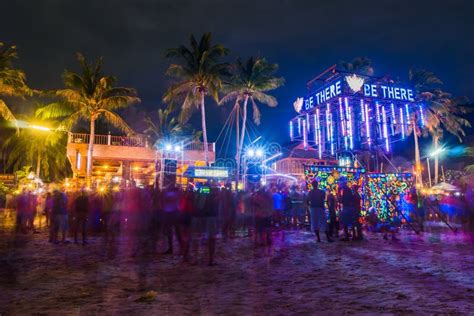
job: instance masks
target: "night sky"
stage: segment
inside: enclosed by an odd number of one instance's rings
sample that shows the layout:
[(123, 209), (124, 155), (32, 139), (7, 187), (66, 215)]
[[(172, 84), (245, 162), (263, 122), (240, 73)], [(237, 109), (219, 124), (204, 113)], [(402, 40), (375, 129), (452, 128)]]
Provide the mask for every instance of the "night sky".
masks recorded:
[[(65, 68), (76, 69), (75, 52), (83, 52), (90, 58), (104, 56), (105, 72), (117, 76), (121, 85), (135, 87), (143, 101), (136, 110), (150, 111), (161, 106), (161, 97), (169, 82), (163, 73), (170, 62), (162, 57), (166, 49), (187, 42), (191, 32), (199, 36), (204, 32), (211, 31), (215, 40), (231, 49), (230, 62), (238, 56), (246, 58), (252, 55), (260, 55), (280, 65), (280, 74), (286, 78), (286, 85), (273, 93), (280, 103), (276, 109), (264, 109), (260, 130), (269, 141), (288, 142), (287, 122), (295, 114), (292, 105), (294, 98), (305, 95), (305, 83), (323, 70), (340, 61), (364, 55), (372, 60), (376, 75), (390, 75), (404, 80), (410, 67), (426, 68), (436, 73), (445, 83), (444, 90), (474, 99), (474, 56), (473, 25), (474, 1), (289, 1), (264, 0), (256, 1), (231, 0), (215, 1), (165, 1), (143, 0), (139, 1), (57, 0), (3, 0), (1, 6), (0, 41), (18, 46), (20, 57), (18, 65), (26, 71), (29, 84), (35, 89), (52, 89), (61, 87), (61, 74)], [(215, 139), (231, 106), (216, 110), (216, 105), (208, 102), (210, 142)], [(197, 113), (193, 122), (200, 121)]]

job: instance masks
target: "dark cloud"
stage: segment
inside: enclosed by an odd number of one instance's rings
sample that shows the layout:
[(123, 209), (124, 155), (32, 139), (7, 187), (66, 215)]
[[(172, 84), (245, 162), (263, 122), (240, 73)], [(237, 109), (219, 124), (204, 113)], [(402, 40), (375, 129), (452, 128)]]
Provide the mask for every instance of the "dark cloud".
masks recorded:
[[(427, 68), (438, 74), (445, 82), (445, 88), (457, 95), (466, 95), (473, 100), (474, 44), (472, 40), (474, 1), (325, 1), (271, 0), (249, 1), (239, 0), (187, 1), (129, 0), (123, 1), (71, 0), (18, 0), (2, 3), (2, 17), (0, 21), (0, 41), (18, 44), (21, 59), (20, 63), (27, 72), (31, 86), (46, 89), (59, 87), (62, 70), (74, 66), (74, 53), (79, 50), (90, 56), (104, 56), (106, 70), (117, 76), (122, 84), (137, 87), (143, 100), (142, 108), (149, 110), (158, 107), (167, 82), (163, 74), (167, 64), (163, 57), (164, 50), (187, 41), (189, 34), (211, 31), (216, 39), (232, 49), (231, 59), (239, 55), (245, 57), (258, 54), (280, 64), (281, 74), (287, 78), (286, 86), (275, 92), (280, 104), (277, 109), (264, 110), (261, 129), (270, 138), (285, 141), (287, 121), (293, 115), (292, 104), (294, 98), (305, 93), (305, 83), (316, 74), (340, 60), (349, 60), (356, 56), (366, 56), (372, 59), (377, 73), (405, 78), (409, 66)], [(213, 126), (211, 136), (217, 136), (224, 110), (208, 111)], [(275, 132), (274, 126), (282, 126)]]

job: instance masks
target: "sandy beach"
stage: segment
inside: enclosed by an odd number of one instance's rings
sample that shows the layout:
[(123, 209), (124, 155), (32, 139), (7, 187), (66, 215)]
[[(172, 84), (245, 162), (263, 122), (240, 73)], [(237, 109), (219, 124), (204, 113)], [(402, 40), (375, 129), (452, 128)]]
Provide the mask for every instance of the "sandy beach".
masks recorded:
[(173, 255), (150, 254), (133, 256), (133, 240), (123, 237), (113, 248), (105, 249), (100, 237), (91, 238), (87, 246), (73, 244), (53, 245), (48, 243), (45, 230), (39, 234), (15, 235), (3, 226), (0, 242), (0, 314), (106, 314), (173, 315), (326, 314), (472, 314), (474, 310), (474, 245), (472, 235), (443, 230), (419, 236), (405, 230), (399, 235), (400, 241), (385, 241), (377, 234), (368, 234), (366, 240), (359, 242), (316, 243), (311, 233), (303, 231), (284, 231), (274, 235), (274, 245), (269, 249), (255, 248), (250, 238), (238, 238), (227, 241), (218, 240), (217, 266), (207, 267), (204, 259), (197, 265), (184, 264), (177, 253)]

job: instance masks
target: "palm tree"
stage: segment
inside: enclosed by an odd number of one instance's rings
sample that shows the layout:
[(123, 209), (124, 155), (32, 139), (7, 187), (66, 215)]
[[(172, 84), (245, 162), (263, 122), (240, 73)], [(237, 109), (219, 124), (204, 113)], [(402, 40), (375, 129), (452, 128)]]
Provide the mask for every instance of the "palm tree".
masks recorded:
[(189, 118), (192, 112), (195, 107), (200, 108), (201, 112), (201, 118), (206, 165), (208, 162), (208, 142), (206, 124), (205, 97), (208, 95), (214, 98), (217, 103), (218, 99), (218, 93), (222, 85), (222, 78), (227, 74), (227, 64), (220, 62), (221, 58), (228, 54), (229, 50), (220, 44), (212, 45), (210, 33), (205, 33), (198, 43), (193, 35), (190, 36), (190, 48), (183, 45), (178, 47), (169, 49), (166, 54), (166, 58), (176, 59), (178, 63), (171, 63), (166, 72), (167, 75), (178, 80), (178, 82), (172, 85), (165, 94), (163, 100), (168, 104), (177, 97), (183, 100), (180, 117), (180, 122), (186, 122)]
[[(26, 166), (35, 166), (35, 171), (36, 177), (42, 177), (49, 180), (56, 180), (66, 176), (69, 169), (65, 168), (67, 164), (66, 145), (66, 134), (56, 131), (39, 131), (35, 129), (25, 128), (18, 134), (13, 135), (7, 139), (3, 145), (3, 151), (7, 168), (12, 168), (15, 172)], [(30, 119), (26, 121), (39, 121), (36, 119)], [(43, 121), (40, 125), (46, 125)]]
[(155, 146), (159, 144), (157, 143), (167, 138), (174, 138), (187, 135), (192, 135), (192, 139), (197, 139), (201, 136), (201, 132), (197, 132), (193, 130), (191, 126), (185, 123), (181, 123), (174, 115), (176, 111), (176, 106), (174, 102), (172, 102), (164, 109), (159, 109), (157, 115), (158, 113), (158, 120), (154, 120), (149, 116), (145, 117), (144, 121), (147, 126), (144, 133), (151, 136), (155, 142)]
[[(418, 142), (418, 138), (424, 131), (425, 135), (430, 135), (432, 139), (434, 150), (438, 150), (440, 140), (443, 136), (445, 130), (446, 131), (457, 137), (460, 142), (465, 134), (463, 127), (471, 127), (469, 122), (461, 116), (467, 113), (467, 109), (460, 104), (460, 100), (455, 99), (448, 93), (444, 92), (438, 88), (443, 82), (432, 72), (421, 69), (409, 69), (409, 81), (414, 88), (417, 94), (417, 101), (423, 103), (425, 123), (425, 129), (414, 133), (415, 143), (415, 153), (416, 165), (419, 170), (421, 163)], [(434, 182), (437, 183), (439, 176), (439, 156), (434, 157), (435, 163)], [(417, 117), (414, 114), (412, 126), (416, 126)], [(421, 180), (421, 172), (420, 174), (420, 182)]]
[(374, 70), (372, 66), (372, 62), (369, 58), (365, 57), (356, 57), (350, 62), (343, 61), (339, 63), (339, 67), (345, 71), (350, 72), (366, 75), (370, 76), (374, 74)]
[(87, 158), (87, 179), (89, 185), (90, 183), (92, 164), (93, 149), (95, 134), (95, 122), (100, 118), (128, 134), (134, 133), (128, 125), (115, 111), (129, 106), (136, 103), (140, 102), (135, 89), (124, 87), (113, 87), (116, 80), (113, 76), (106, 76), (102, 74), (102, 59), (98, 59), (94, 64), (89, 64), (86, 59), (82, 54), (78, 53), (77, 58), (81, 68), (81, 73), (77, 73), (66, 70), (64, 73), (63, 78), (65, 89), (55, 90), (54, 95), (60, 99), (59, 102), (49, 104), (37, 110), (37, 114), (40, 118), (47, 119), (64, 118), (60, 123), (59, 128), (65, 130), (70, 131), (73, 126), (82, 120), (89, 121), (90, 125), (90, 135)]
[[(442, 138), (445, 131), (457, 137), (460, 143), (462, 142), (462, 138), (465, 134), (464, 127), (471, 127), (470, 122), (464, 118), (462, 116), (468, 113), (468, 109), (461, 105), (463, 98), (459, 99), (453, 98), (450, 94), (437, 89), (432, 92), (428, 92), (422, 93), (426, 104), (427, 104), (425, 112), (426, 129), (432, 138), (434, 152), (439, 149), (440, 141)], [(438, 183), (439, 173), (439, 157), (437, 154), (434, 158), (434, 184)]]
[[(276, 89), (284, 84), (284, 78), (273, 75), (278, 69), (278, 65), (269, 63), (265, 58), (255, 57), (250, 57), (244, 64), (239, 58), (232, 67), (232, 76), (230, 82), (224, 86), (225, 96), (221, 99), (220, 103), (235, 101), (235, 106), (238, 112), (240, 108), (240, 102), (243, 101), (243, 111), (242, 126), (240, 132), (240, 139), (237, 131), (237, 150), (236, 157), (237, 169), (236, 173), (237, 185), (240, 171), (240, 158), (243, 147), (247, 123), (248, 101), (251, 100), (253, 111), (253, 119), (256, 124), (260, 124), (261, 113), (257, 105), (257, 101), (270, 107), (276, 107), (278, 103), (274, 97), (266, 93), (267, 92)], [(237, 118), (239, 116), (237, 111)], [(237, 127), (239, 125), (237, 120)]]
[[(13, 67), (13, 60), (18, 58), (16, 46), (7, 47), (4, 43), (0, 42), (0, 95), (18, 97), (22, 98), (32, 94), (32, 92), (26, 84), (26, 76), (24, 72)], [(0, 98), (0, 117), (10, 121), (17, 122), (13, 114), (5, 102)]]

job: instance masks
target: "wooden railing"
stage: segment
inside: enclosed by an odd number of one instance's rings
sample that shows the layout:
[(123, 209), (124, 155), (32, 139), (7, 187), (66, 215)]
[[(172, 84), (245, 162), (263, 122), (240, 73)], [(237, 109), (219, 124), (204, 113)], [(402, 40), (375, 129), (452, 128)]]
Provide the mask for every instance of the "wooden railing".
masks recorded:
[[(189, 143), (184, 145), (184, 150), (195, 151), (204, 151), (204, 143), (196, 142), (192, 142), (194, 143)], [(208, 143), (208, 151), (210, 152), (214, 152), (215, 150), (215, 143)]]
[[(146, 136), (125, 136), (103, 135), (94, 135), (94, 144), (102, 145), (117, 146), (142, 147), (152, 147), (152, 144)], [(68, 138), (68, 143), (88, 144), (90, 139), (90, 134), (82, 133), (69, 133)], [(197, 142), (191, 142), (184, 145), (184, 150), (191, 151), (204, 151), (204, 144)], [(215, 143), (208, 143), (208, 152), (215, 152)]]

